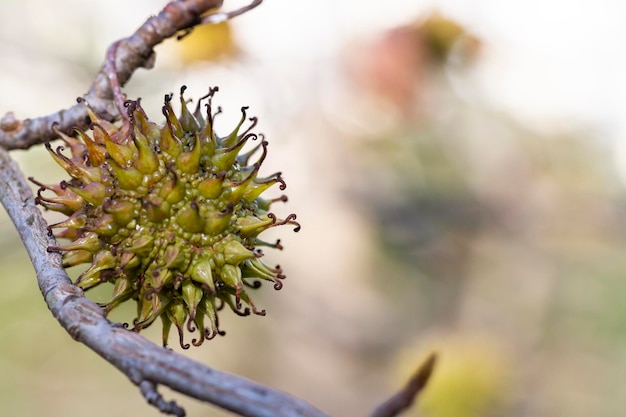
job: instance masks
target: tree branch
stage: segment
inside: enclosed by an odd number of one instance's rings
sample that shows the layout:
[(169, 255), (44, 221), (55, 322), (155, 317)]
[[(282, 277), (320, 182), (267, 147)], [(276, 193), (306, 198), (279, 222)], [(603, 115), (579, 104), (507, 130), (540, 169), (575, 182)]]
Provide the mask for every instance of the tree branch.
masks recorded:
[(409, 381), (401, 390), (376, 408), (370, 417), (394, 417), (400, 415), (400, 413), (410, 408), (419, 394), (424, 388), (430, 378), (436, 362), (436, 354), (433, 353), (423, 362)]
[[(222, 5), (223, 0), (178, 0), (168, 3), (158, 15), (150, 17), (134, 34), (115, 43), (117, 49), (115, 66), (120, 85), (124, 85), (138, 68), (152, 68), (155, 58), (153, 48), (164, 40), (202, 23), (203, 14)], [(89, 125), (86, 109), (83, 104), (77, 104), (69, 108), (41, 117), (22, 120), (17, 120), (11, 112), (0, 119), (0, 147), (7, 149), (25, 149), (58, 137), (52, 128), (53, 124), (57, 124), (59, 130), (66, 131), (76, 126), (82, 129), (87, 129)], [(114, 100), (107, 72), (108, 66), (105, 62), (84, 98), (100, 117), (112, 121), (119, 116)], [(217, 13), (218, 16), (234, 17), (238, 11), (230, 13)], [(255, 0), (253, 4), (261, 1)]]
[(140, 335), (108, 321), (98, 305), (85, 297), (82, 290), (72, 284), (62, 266), (60, 254), (47, 252), (47, 247), (57, 245), (55, 239), (46, 233), (47, 225), (34, 201), (34, 197), (23, 175), (6, 150), (0, 148), (0, 199), (17, 229), (34, 266), (40, 289), (52, 314), (75, 340), (85, 344), (126, 375), (135, 385), (139, 386), (145, 398), (163, 412), (180, 416), (184, 416), (184, 410), (174, 403), (165, 401), (156, 390), (156, 385), (164, 385), (183, 394), (218, 406), (243, 416), (258, 417), (328, 417), (324, 413), (303, 401), (240, 377), (215, 370), (179, 354), (156, 345)]

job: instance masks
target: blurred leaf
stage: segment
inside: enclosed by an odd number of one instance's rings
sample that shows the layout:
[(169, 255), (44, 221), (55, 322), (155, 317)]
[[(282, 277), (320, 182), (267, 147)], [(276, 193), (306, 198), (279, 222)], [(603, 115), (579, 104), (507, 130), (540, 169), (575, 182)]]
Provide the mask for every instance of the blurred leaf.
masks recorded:
[(181, 40), (177, 45), (177, 50), (183, 63), (187, 64), (199, 62), (214, 61), (222, 59), (233, 58), (238, 52), (238, 48), (232, 33), (232, 28), (229, 22), (227, 21), (217, 24), (207, 24), (194, 28), (192, 32)]

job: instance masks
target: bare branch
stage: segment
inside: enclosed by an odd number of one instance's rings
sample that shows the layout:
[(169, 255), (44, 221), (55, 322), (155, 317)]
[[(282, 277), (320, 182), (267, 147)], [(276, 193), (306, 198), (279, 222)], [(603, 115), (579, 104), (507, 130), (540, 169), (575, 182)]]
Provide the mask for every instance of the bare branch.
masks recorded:
[(433, 371), (436, 360), (436, 354), (432, 353), (420, 366), (416, 372), (406, 385), (400, 391), (376, 408), (370, 417), (393, 417), (397, 416), (403, 411), (411, 407), (416, 398), (426, 385)]
[(213, 404), (243, 416), (258, 417), (328, 417), (324, 413), (303, 401), (240, 377), (215, 370), (168, 349), (157, 346), (140, 335), (108, 321), (100, 307), (85, 297), (82, 290), (72, 284), (62, 266), (60, 254), (47, 252), (47, 247), (57, 245), (55, 239), (46, 233), (47, 225), (34, 201), (34, 197), (23, 175), (6, 150), (0, 148), (0, 199), (16, 227), (34, 266), (40, 289), (53, 315), (73, 338), (89, 347), (121, 371), (135, 384), (139, 386), (146, 399), (161, 410), (179, 416), (184, 415), (184, 411), (174, 403), (168, 403), (156, 392), (156, 385), (163, 385), (188, 396)]
[[(222, 5), (223, 0), (177, 0), (168, 3), (158, 15), (151, 17), (131, 36), (113, 44), (116, 56), (115, 67), (120, 85), (124, 85), (138, 68), (152, 68), (155, 58), (153, 49), (156, 45), (182, 31), (188, 30), (201, 22), (203, 14)], [(18, 120), (10, 113), (0, 119), (0, 147), (7, 149), (26, 149), (34, 145), (53, 139), (57, 136), (51, 126), (57, 122), (59, 130), (66, 131), (75, 126), (85, 130), (88, 126), (87, 112), (84, 105), (79, 104), (49, 115), (32, 119)], [(105, 63), (95, 78), (89, 90), (84, 97), (99, 116), (108, 120), (113, 120), (119, 116), (114, 100), (107, 71), (110, 67)]]

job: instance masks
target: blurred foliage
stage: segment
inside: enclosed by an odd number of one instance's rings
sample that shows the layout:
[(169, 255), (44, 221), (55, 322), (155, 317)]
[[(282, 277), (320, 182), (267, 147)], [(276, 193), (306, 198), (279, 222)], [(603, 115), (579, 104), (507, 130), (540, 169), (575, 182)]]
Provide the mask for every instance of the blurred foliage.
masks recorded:
[(233, 58), (238, 52), (238, 48), (234, 39), (230, 22), (226, 21), (221, 23), (213, 25), (204, 25), (196, 27), (188, 34), (175, 44), (175, 48), (182, 61), (182, 64), (190, 64), (207, 61), (214, 61), (222, 59)]
[(423, 37), (426, 49), (432, 61), (439, 64), (445, 63), (452, 54), (461, 51), (464, 58), (469, 59), (474, 58), (480, 46), (480, 42), (478, 38), (472, 35), (460, 24), (454, 20), (439, 13), (435, 12), (429, 16), (422, 22), (418, 23), (414, 27), (415, 32)]
[[(387, 296), (395, 329), (386, 329), (385, 347), (399, 346), (415, 351), (415, 338), (424, 339), (416, 345), (442, 351), (439, 365), (421, 403), (419, 415), (431, 417), (544, 416), (622, 415), (624, 407), (604, 404), (605, 389), (618, 390), (625, 388), (620, 374), (626, 363), (619, 351), (624, 348), (623, 274), (626, 239), (623, 216), (625, 196), (607, 148), (591, 140), (590, 132), (573, 123), (568, 128), (544, 133), (521, 124), (513, 117), (458, 95), (449, 77), (452, 73), (457, 83), (471, 69), (471, 60), (460, 66), (456, 59), (441, 59), (442, 55), (458, 53), (457, 33), (466, 36), (464, 28), (436, 14), (430, 18), (402, 28), (393, 29), (379, 38), (407, 52), (406, 39), (397, 36), (401, 33), (426, 33), (424, 59), (412, 61), (414, 76), (406, 78), (406, 62), (396, 61), (398, 68), (372, 60), (355, 80), (355, 88), (378, 97), (396, 89), (398, 78), (403, 79), (411, 96), (377, 105), (380, 112), (391, 102), (396, 109), (396, 122), (380, 129), (351, 136), (353, 174), (346, 191), (370, 221), (381, 254), (370, 282)], [(375, 89), (367, 77), (381, 73), (384, 64), (385, 77), (376, 78)], [(476, 335), (487, 334), (487, 342), (476, 343)], [(402, 349), (399, 362), (410, 363)], [(378, 51), (381, 44), (373, 42), (370, 47)]]
[[(452, 335), (438, 334), (430, 338), (438, 341), (431, 347), (437, 350), (439, 359), (435, 372), (419, 399), (418, 405), (411, 410), (408, 415), (425, 415), (435, 417), (482, 417), (502, 415), (507, 398), (510, 394), (511, 372), (510, 365), (497, 341), (474, 334)], [(406, 380), (419, 363), (419, 357), (415, 352), (421, 352), (428, 343), (424, 341), (418, 341), (413, 345), (409, 345), (399, 353), (397, 363), (398, 381)]]

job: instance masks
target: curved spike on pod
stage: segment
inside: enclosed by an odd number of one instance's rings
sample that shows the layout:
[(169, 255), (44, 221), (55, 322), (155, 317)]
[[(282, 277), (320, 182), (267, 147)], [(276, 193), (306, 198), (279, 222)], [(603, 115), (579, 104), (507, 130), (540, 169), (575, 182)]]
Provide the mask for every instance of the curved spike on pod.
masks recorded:
[[(182, 143), (175, 134), (175, 128), (167, 118), (166, 123), (161, 129), (160, 139), (159, 144), (160, 149), (167, 155), (168, 155), (172, 158), (176, 158), (183, 150), (183, 146)], [(163, 110), (163, 114), (167, 117), (168, 112), (166, 107), (164, 105)]]
[[(199, 121), (203, 129), (209, 127), (208, 134), (212, 133), (212, 126), (211, 113), (212, 99), (215, 93), (219, 90), (218, 87), (211, 87), (206, 95), (199, 98), (194, 113), (195, 118)], [(207, 110), (207, 115), (206, 120), (202, 112), (202, 101), (208, 98), (206, 106)]]
[(272, 243), (261, 240), (257, 238), (255, 240), (255, 246), (263, 246), (268, 247), (279, 250), (283, 250), (285, 248), (280, 244), (281, 240), (277, 239), (275, 243)]
[(137, 151), (132, 143), (133, 142), (122, 143), (118, 143), (112, 139), (108, 132), (103, 127), (98, 124), (92, 124), (91, 127), (93, 130), (95, 139), (100, 133), (104, 145), (108, 154), (112, 160), (122, 167), (127, 167), (135, 158)]
[(197, 189), (201, 196), (208, 199), (215, 199), (219, 197), (222, 193), (222, 185), (227, 172), (221, 170), (216, 176), (208, 178), (202, 181), (198, 184)]
[(95, 252), (99, 251), (101, 247), (101, 243), (99, 239), (98, 235), (92, 232), (87, 232), (81, 237), (77, 239), (71, 243), (62, 247), (54, 246), (49, 246), (47, 251), (59, 251), (64, 252), (78, 250), (85, 250), (91, 252)]
[(138, 267), (141, 263), (141, 258), (134, 253), (123, 249), (120, 259), (120, 269), (125, 271), (129, 271), (134, 269)]
[(135, 126), (132, 137), (134, 144), (138, 151), (138, 156), (134, 162), (134, 167), (145, 175), (154, 173), (159, 167), (159, 159), (148, 139), (140, 130), (138, 126)]
[(172, 131), (172, 135), (180, 140), (184, 137), (184, 131), (181, 124), (179, 120), (176, 116), (172, 107), (171, 103), (172, 97), (172, 93), (165, 96), (163, 111), (164, 115), (165, 115), (167, 124), (171, 127)]
[[(82, 141), (87, 152), (88, 159), (90, 164), (95, 167), (99, 167), (106, 159), (106, 150), (105, 146), (97, 143), (81, 130), (76, 128), (74, 132)], [(93, 123), (90, 127), (93, 131)]]
[(138, 310), (138, 318), (134, 324), (133, 331), (139, 331), (144, 329), (154, 322), (159, 315), (161, 315), (169, 304), (169, 299), (163, 294), (152, 291), (149, 295), (147, 292), (139, 295)]
[(55, 133), (70, 149), (73, 158), (79, 159), (83, 158), (87, 150), (85, 146), (81, 141), (66, 134), (62, 132), (59, 128), (59, 122), (53, 122), (51, 128)]
[(244, 317), (249, 316), (251, 313), (249, 307), (243, 308), (242, 307), (240, 298), (236, 297), (234, 301), (232, 291), (230, 292), (223, 292), (218, 294), (217, 296), (224, 304), (229, 306), (233, 312), (239, 316)]
[(107, 187), (103, 184), (99, 182), (93, 182), (83, 186), (77, 187), (67, 184), (66, 187), (76, 194), (83, 198), (86, 202), (96, 207), (101, 206), (108, 194)]
[(208, 289), (210, 293), (214, 294), (216, 291), (215, 283), (213, 277), (213, 268), (209, 256), (198, 258), (194, 261), (188, 272), (191, 279), (196, 282), (200, 284)]
[(238, 153), (244, 146), (249, 139), (256, 140), (258, 136), (255, 134), (248, 134), (241, 138), (241, 140), (232, 147), (218, 150), (211, 159), (211, 165), (216, 167), (218, 171), (227, 170), (234, 164), (237, 158)]
[[(268, 199), (268, 200), (257, 197), (257, 198), (253, 200), (257, 205), (259, 209), (265, 211), (269, 211), (269, 210), (272, 205), (273, 204), (277, 202), (286, 202), (288, 201), (288, 197), (284, 194), (279, 197), (272, 199)], [(248, 201), (245, 195), (244, 194), (244, 199), (245, 197), (247, 202)]]
[[(241, 139), (231, 147), (226, 148), (226, 147), (220, 149), (224, 152), (227, 153), (236, 152), (237, 155), (250, 138), (254, 141), (258, 140), (258, 135), (253, 133), (249, 133), (241, 137)], [(233, 162), (233, 164), (236, 160), (236, 156)]]
[[(198, 330), (199, 336), (198, 338), (193, 338), (191, 342), (195, 347), (201, 346), (206, 339), (207, 330), (204, 323), (205, 314), (198, 307), (197, 313), (193, 320), (190, 318), (188, 319), (187, 328), (189, 329), (193, 328)], [(195, 324), (195, 328), (193, 327)]]
[(76, 250), (72, 251), (68, 251), (63, 254), (63, 264), (64, 268), (75, 266), (80, 264), (91, 263), (93, 259), (93, 252), (88, 251), (84, 250)]
[(248, 259), (255, 258), (255, 253), (248, 249), (242, 244), (236, 240), (232, 239), (222, 244), (216, 245), (216, 249), (224, 255), (224, 259), (226, 263), (237, 266), (242, 262)]
[(194, 134), (194, 137), (191, 150), (187, 152), (182, 153), (177, 156), (175, 164), (176, 168), (185, 173), (192, 174), (197, 172), (200, 164), (201, 154), (201, 150), (200, 142), (198, 134)]
[(49, 142), (45, 142), (45, 146), (56, 163), (62, 168), (72, 177), (84, 183), (97, 182), (102, 181), (100, 169), (95, 167), (88, 167), (81, 164), (77, 164), (73, 161), (62, 154), (63, 147), (60, 146), (53, 150)]
[(91, 225), (87, 229), (96, 233), (100, 236), (107, 237), (111, 238), (111, 237), (115, 236), (119, 229), (119, 226), (116, 222), (113, 216), (109, 214), (103, 214)]
[(200, 214), (200, 210), (197, 202), (194, 200), (180, 209), (177, 216), (176, 221), (184, 230), (190, 233), (198, 233), (203, 231), (205, 226), (205, 218)]
[(200, 304), (199, 308), (209, 320), (210, 325), (205, 328), (205, 338), (208, 340), (214, 339), (213, 338), (218, 335), (224, 335), (225, 333), (219, 329), (219, 323), (217, 314), (217, 310), (215, 304), (215, 295), (205, 295), (202, 300)]
[(115, 283), (111, 298), (108, 302), (102, 305), (104, 309), (106, 314), (113, 310), (117, 306), (131, 298), (134, 292), (133, 286), (131, 280), (126, 277), (118, 277), (115, 281)]
[(74, 229), (66, 228), (68, 229), (59, 230), (54, 232), (53, 235), (58, 239), (76, 240), (79, 236), (79, 232), (81, 233), (83, 232), (78, 229)]
[(301, 225), (295, 221), (297, 217), (296, 214), (293, 213), (289, 215), (283, 220), (278, 219), (275, 214), (271, 213), (267, 213), (267, 217), (272, 219), (273, 221), (271, 224), (266, 226), (264, 230), (274, 227), (289, 224), (296, 226), (293, 230), (295, 232), (299, 232), (301, 228)]
[(245, 286), (252, 289), (257, 289), (261, 288), (262, 284), (262, 282), (256, 279), (249, 282), (249, 281), (244, 278), (244, 286)]
[(161, 314), (159, 317), (161, 318), (162, 326), (162, 344), (163, 348), (167, 348), (169, 335), (171, 331), (172, 322), (169, 317), (168, 314)]
[(187, 311), (182, 301), (175, 301), (166, 309), (166, 314), (169, 319), (177, 328), (179, 337), (179, 341), (181, 348), (185, 349), (189, 349), (190, 345), (184, 343), (183, 332), (183, 328), (185, 323), (187, 319)]
[(256, 176), (259, 170), (267, 155), (267, 143), (268, 142), (264, 141), (260, 144), (263, 148), (263, 152), (261, 156), (257, 162), (253, 164), (251, 171), (248, 166), (249, 173), (247, 177), (237, 182), (233, 183), (233, 185), (238, 185), (246, 183), (250, 183)]
[(256, 184), (261, 185), (265, 183), (269, 183), (272, 185), (276, 183), (280, 183), (279, 189), (283, 191), (285, 190), (287, 186), (283, 178), (282, 179), (282, 174), (281, 172), (277, 172), (265, 178), (257, 178), (255, 182)]
[(101, 250), (94, 255), (93, 262), (91, 266), (78, 277), (75, 284), (85, 290), (92, 288), (105, 281), (101, 280), (101, 272), (115, 267), (117, 263), (115, 258), (111, 252), (107, 250)]
[(161, 187), (158, 192), (158, 196), (166, 201), (171, 204), (175, 204), (183, 200), (186, 194), (186, 181), (180, 178), (173, 167), (174, 166), (168, 166), (168, 171), (170, 174)]
[[(119, 128), (114, 124), (108, 121), (97, 116), (97, 115), (86, 101), (81, 98), (77, 102), (83, 102), (86, 106), (88, 115), (92, 124), (96, 124), (100, 125), (103, 131), (110, 132), (110, 134), (114, 134), (118, 132)], [(101, 138), (94, 138), (99, 145), (104, 145), (104, 141), (99, 141)]]
[(221, 199), (225, 202), (235, 204), (240, 201), (247, 191), (250, 185), (251, 185), (258, 170), (259, 166), (257, 166), (247, 177), (240, 181), (232, 182), (228, 184), (224, 184), (224, 190), (221, 195)]
[(169, 217), (170, 213), (171, 205), (166, 201), (157, 196), (150, 196), (144, 200), (143, 206), (145, 210), (146, 217), (152, 222), (157, 224), (162, 222)]
[(218, 147), (218, 139), (216, 134), (214, 130), (214, 125), (216, 116), (221, 113), (222, 110), (220, 106), (215, 113), (212, 113), (211, 98), (209, 98), (209, 102), (206, 106), (207, 110), (207, 119), (206, 124), (204, 128), (200, 133), (200, 137), (204, 152), (207, 157), (212, 157)]
[(140, 171), (133, 167), (124, 167), (113, 160), (108, 161), (108, 166), (110, 170), (113, 177), (116, 178), (118, 186), (125, 190), (137, 190), (143, 183), (144, 175)]
[(251, 123), (249, 127), (239, 136), (246, 136), (251, 130), (255, 128), (258, 122), (258, 118), (256, 117), (252, 117), (248, 119)]
[(184, 247), (185, 243), (181, 240), (173, 243), (166, 247), (163, 255), (163, 259), (165, 262), (164, 268), (172, 270), (179, 269), (183, 269), (184, 265), (188, 265), (190, 256), (185, 252)]
[[(254, 154), (256, 154), (261, 147), (266, 147), (267, 142), (263, 139), (262, 141), (247, 152), (239, 155), (237, 157), (237, 161), (239, 165), (243, 167), (248, 166), (249, 162), (249, 161)], [(260, 138), (264, 137), (261, 135), (259, 135)]]
[(93, 288), (107, 281), (101, 277), (101, 271), (96, 271), (92, 272), (88, 270), (82, 274), (78, 277), (74, 284), (83, 290), (88, 290)]
[(157, 268), (149, 275), (150, 279), (148, 282), (155, 290), (159, 291), (167, 285), (171, 283), (174, 277), (173, 272), (167, 268)]
[(31, 176), (32, 177), (28, 177), (28, 180), (34, 184), (40, 187), (38, 191), (42, 192), (46, 190), (53, 191), (56, 195), (60, 195), (64, 192), (67, 191), (58, 184), (47, 185), (42, 183)]
[(124, 227), (129, 224), (132, 220), (136, 219), (139, 213), (138, 203), (128, 200), (114, 199), (116, 200), (107, 200), (103, 205), (103, 210), (104, 212), (112, 215), (115, 221), (120, 227)]
[[(242, 141), (238, 138), (244, 138), (253, 134), (255, 141), (258, 135), (249, 133), (256, 126), (258, 121), (257, 117), (252, 117), (248, 119), (251, 123), (246, 130), (242, 133), (238, 135), (238, 131), (242, 123), (242, 121), (231, 134), (221, 142), (222, 147), (226, 147), (230, 146), (233, 147), (238, 146), (236, 145)], [(245, 110), (249, 107), (242, 107), (243, 118), (245, 118)], [(239, 142), (236, 140), (239, 139)]]
[(205, 224), (203, 232), (209, 235), (216, 235), (225, 231), (230, 225), (234, 210), (234, 206), (231, 204), (229, 204), (225, 211), (218, 213), (212, 213), (210, 212), (205, 214)]
[(73, 212), (73, 210), (69, 208), (65, 205), (61, 203), (57, 202), (53, 200), (49, 200), (41, 196), (39, 190), (39, 195), (35, 199), (35, 204), (41, 205), (47, 210), (58, 212), (70, 216)]
[(45, 190), (40, 189), (37, 193), (37, 197), (35, 199), (35, 203), (41, 205), (46, 209), (62, 213), (69, 216), (73, 214), (76, 210), (80, 210), (85, 204), (84, 200), (79, 196), (69, 190), (66, 193), (60, 194), (53, 198), (45, 198), (41, 193)]
[(154, 247), (155, 239), (153, 236), (148, 234), (149, 235), (141, 235), (134, 239), (132, 241), (130, 246), (126, 248), (127, 251), (135, 254), (143, 258), (147, 258), (151, 253)]
[(201, 128), (200, 124), (189, 110), (187, 104), (187, 102), (184, 97), (184, 92), (187, 88), (184, 84), (180, 90), (181, 114), (179, 118), (182, 128), (187, 132), (198, 132)]
[(224, 264), (220, 270), (220, 279), (226, 286), (231, 288), (235, 290), (235, 294), (238, 301), (240, 293), (243, 289), (243, 284), (241, 272), (240, 268), (233, 265), (228, 264)]
[[(213, 123), (214, 123), (217, 116), (221, 114), (222, 114), (223, 110), (221, 106), (218, 106), (216, 110), (212, 113), (212, 117)], [(219, 138), (215, 134), (215, 142), (216, 146), (217, 146)]]
[(240, 120), (232, 132), (226, 137), (222, 139), (219, 143), (221, 148), (230, 148), (234, 146), (238, 143), (240, 138), (239, 131), (241, 127), (245, 121), (247, 116), (246, 111), (250, 108), (247, 106), (245, 106), (240, 109), (242, 114)]
[[(197, 313), (197, 309), (200, 302), (204, 294), (203, 290), (199, 287), (194, 284), (191, 280), (187, 280), (182, 283), (181, 291), (183, 300), (187, 306), (191, 320), (195, 319)], [(188, 329), (191, 333), (193, 330), (188, 327)]]
[(214, 141), (206, 136), (203, 131), (197, 134), (199, 139), (202, 157), (200, 161), (201, 165), (201, 169), (210, 170), (210, 158), (215, 154), (216, 146)]
[(242, 271), (242, 277), (250, 279), (255, 278), (262, 279), (268, 281), (275, 281), (277, 274), (274, 270), (270, 268), (261, 261), (255, 258), (247, 260), (243, 263), (241, 267)]
[(276, 291), (281, 290), (283, 286), (283, 282), (280, 280), (284, 280), (286, 277), (286, 276), (281, 274), (277, 274), (275, 277), (274, 286), (273, 286)]
[[(267, 156), (268, 150), (267, 152), (268, 142), (264, 140), (262, 140), (260, 144), (256, 146), (253, 150), (257, 150), (261, 145), (262, 149), (262, 153), (257, 162), (252, 165), (253, 169), (254, 171), (255, 169), (258, 173), (258, 170), (265, 160)], [(248, 158), (246, 158), (245, 161), (245, 165), (241, 165), (244, 166), (248, 166)], [(239, 161), (239, 156), (238, 159)]]
[(151, 147), (157, 145), (161, 134), (161, 130), (157, 124), (150, 121), (144, 111), (140, 104), (139, 98), (136, 102), (136, 105), (133, 110), (132, 116), (136, 122), (136, 125), (141, 133), (149, 139)]
[(266, 311), (265, 309), (259, 310), (256, 306), (253, 301), (247, 293), (246, 291), (242, 291), (240, 297), (241, 295), (241, 300), (250, 306), (254, 315), (264, 316), (266, 315)]
[(262, 218), (257, 217), (253, 215), (248, 215), (250, 216), (238, 217), (236, 220), (235, 224), (241, 236), (246, 237), (255, 237), (276, 222), (276, 217), (272, 218), (267, 215)]
[(79, 229), (83, 228), (86, 224), (87, 220), (87, 216), (83, 209), (78, 211), (74, 212), (71, 216), (64, 220), (60, 222), (52, 224), (48, 226), (48, 231), (56, 228), (62, 228)]
[(274, 226), (277, 226), (287, 224), (293, 225), (296, 227), (292, 230), (295, 232), (299, 232), (301, 228), (301, 227), (300, 223), (296, 222), (297, 215), (293, 213), (289, 215), (288, 215), (286, 219), (275, 224)]

